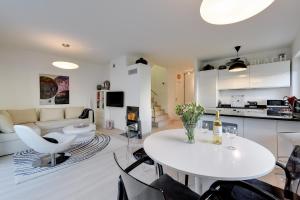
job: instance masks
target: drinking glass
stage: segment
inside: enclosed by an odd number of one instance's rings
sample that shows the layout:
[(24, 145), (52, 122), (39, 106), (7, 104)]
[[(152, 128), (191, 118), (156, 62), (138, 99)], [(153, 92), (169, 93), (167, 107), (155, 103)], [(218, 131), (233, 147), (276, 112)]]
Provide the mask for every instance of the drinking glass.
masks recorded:
[(208, 122), (203, 122), (203, 127), (202, 125), (203, 133), (207, 133), (209, 130), (209, 126)]
[(237, 147), (233, 146), (233, 139), (236, 137), (237, 133), (237, 128), (235, 127), (232, 127), (228, 128), (228, 134), (230, 141), (230, 146), (226, 147), (230, 150), (236, 150), (236, 148)]

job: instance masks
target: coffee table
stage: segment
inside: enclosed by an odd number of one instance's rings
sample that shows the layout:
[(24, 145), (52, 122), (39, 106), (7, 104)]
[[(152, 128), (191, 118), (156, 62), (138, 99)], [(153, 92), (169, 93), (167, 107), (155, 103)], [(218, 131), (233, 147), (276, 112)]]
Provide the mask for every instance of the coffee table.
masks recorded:
[(95, 136), (96, 129), (96, 125), (94, 124), (79, 124), (77, 125), (70, 125), (63, 128), (63, 133), (67, 135), (76, 135), (76, 138), (80, 138), (91, 137)]

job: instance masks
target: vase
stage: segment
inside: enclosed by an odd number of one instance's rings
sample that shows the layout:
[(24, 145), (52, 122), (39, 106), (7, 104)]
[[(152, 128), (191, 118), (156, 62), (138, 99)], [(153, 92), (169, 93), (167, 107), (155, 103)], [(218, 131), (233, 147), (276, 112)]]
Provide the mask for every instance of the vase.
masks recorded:
[(196, 126), (196, 124), (185, 124), (184, 122), (185, 132), (188, 138), (187, 142), (190, 144), (194, 144), (195, 143), (194, 130)]

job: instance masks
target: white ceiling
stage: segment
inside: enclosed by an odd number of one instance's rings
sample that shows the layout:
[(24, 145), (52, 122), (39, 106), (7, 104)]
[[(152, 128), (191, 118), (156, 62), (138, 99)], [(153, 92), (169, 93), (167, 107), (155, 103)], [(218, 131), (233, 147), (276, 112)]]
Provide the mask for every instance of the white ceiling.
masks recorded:
[[(237, 43), (243, 45), (242, 53), (290, 45), (294, 39), (300, 27), (300, 0), (278, 0), (266, 10), (253, 18), (236, 24), (221, 26), (207, 24), (201, 18), (199, 12), (201, 0), (20, 0), (0, 0), (0, 46), (16, 46), (20, 48), (26, 48), (53, 53), (71, 58), (88, 60), (98, 63), (107, 63), (112, 59), (121, 55), (141, 53), (147, 58), (156, 63), (164, 66), (185, 67), (191, 67), (196, 58), (207, 59), (222, 56), (234, 55), (233, 48)], [(65, 49), (60, 46), (64, 41), (71, 44), (71, 49)]]

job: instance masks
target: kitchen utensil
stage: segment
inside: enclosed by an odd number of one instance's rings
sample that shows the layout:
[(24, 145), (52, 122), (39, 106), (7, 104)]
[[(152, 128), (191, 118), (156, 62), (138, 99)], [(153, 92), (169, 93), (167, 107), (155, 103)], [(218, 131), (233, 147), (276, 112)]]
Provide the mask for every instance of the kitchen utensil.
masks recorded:
[(209, 64), (208, 64), (204, 66), (202, 71), (212, 70), (216, 68), (215, 67)]
[(221, 65), (217, 68), (220, 70), (228, 69), (227, 68), (227, 66), (225, 65)]

